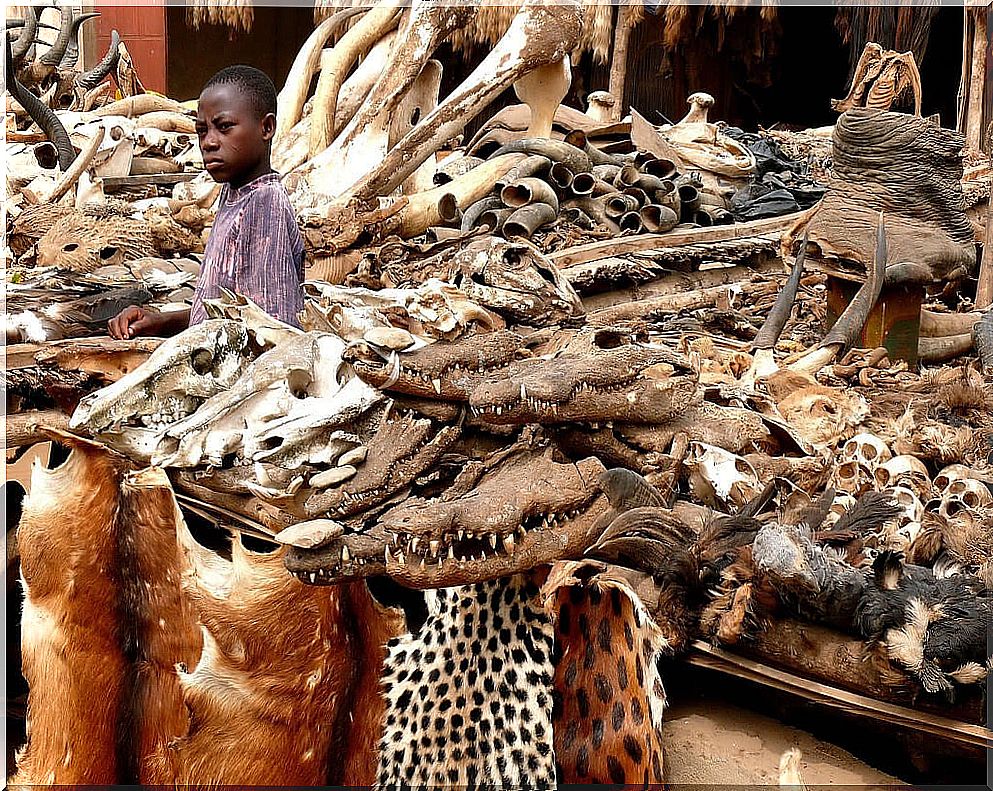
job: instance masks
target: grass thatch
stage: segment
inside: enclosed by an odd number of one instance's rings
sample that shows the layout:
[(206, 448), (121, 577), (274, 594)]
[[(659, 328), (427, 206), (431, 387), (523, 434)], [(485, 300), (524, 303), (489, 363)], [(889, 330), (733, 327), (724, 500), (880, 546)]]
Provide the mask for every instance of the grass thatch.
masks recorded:
[(253, 0), (186, 0), (187, 9), (186, 14), (187, 23), (197, 29), (206, 24), (213, 24), (224, 25), (233, 29), (247, 32), (251, 30), (254, 22), (254, 11)]

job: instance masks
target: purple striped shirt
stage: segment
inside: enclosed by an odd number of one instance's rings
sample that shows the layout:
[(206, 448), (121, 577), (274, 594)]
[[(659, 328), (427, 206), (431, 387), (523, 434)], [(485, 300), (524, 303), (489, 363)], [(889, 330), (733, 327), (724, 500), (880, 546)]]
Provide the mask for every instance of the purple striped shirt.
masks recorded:
[(301, 284), (303, 277), (304, 246), (288, 196), (278, 173), (269, 173), (237, 189), (225, 184), (222, 189), (219, 208), (205, 248), (204, 260), (193, 298), (190, 315), (190, 326), (207, 319), (202, 300), (218, 298), (220, 286), (249, 298), (272, 316), (294, 326), (299, 326), (298, 314), (304, 308)]

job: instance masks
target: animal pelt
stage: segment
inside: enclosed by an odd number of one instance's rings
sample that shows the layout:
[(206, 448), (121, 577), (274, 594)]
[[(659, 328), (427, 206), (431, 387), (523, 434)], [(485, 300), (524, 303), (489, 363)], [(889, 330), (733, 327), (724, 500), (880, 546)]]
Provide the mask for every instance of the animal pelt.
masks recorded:
[(179, 533), (188, 565), (182, 584), (202, 627), (203, 651), (197, 664), (189, 671), (179, 669), (179, 678), (189, 715), (189, 729), (152, 758), (163, 778), (182, 785), (322, 785), (328, 782), (329, 763), (341, 714), (351, 703), (349, 692), (356, 672), (351, 657), (357, 653), (353, 634), (344, 627), (341, 598), (335, 588), (305, 585), (287, 573), (282, 560), (283, 549), (267, 554), (247, 550), (238, 539), (232, 542), (231, 562), (197, 544), (186, 530)]
[(379, 753), (377, 788), (441, 786), (506, 788), (513, 787), (555, 787), (554, 753), (552, 747), (552, 626), (538, 596), (538, 588), (528, 575), (516, 575), (468, 586), (427, 591), (428, 617), (420, 631), (389, 641), (383, 673), (383, 686), (386, 708)]
[(664, 783), (663, 718), (666, 696), (658, 665), (660, 657), (674, 652), (662, 628), (650, 614), (642, 599), (658, 599), (659, 591), (645, 593), (643, 584), (634, 590), (639, 581), (651, 585), (651, 576), (597, 563), (564, 562), (555, 565), (541, 591), (555, 621), (556, 640), (554, 738), (558, 778), (565, 783), (604, 783), (658, 785)]
[(28, 742), (16, 757), (17, 770), (10, 782), (14, 785), (53, 784), (112, 784), (120, 782), (122, 765), (117, 748), (128, 663), (118, 630), (120, 608), (118, 580), (110, 572), (117, 568), (119, 547), (118, 484), (124, 461), (83, 440), (66, 440), (72, 449), (68, 459), (55, 470), (46, 470), (36, 460), (18, 534), (24, 602), (22, 618), (22, 668), (30, 689), (28, 705)]

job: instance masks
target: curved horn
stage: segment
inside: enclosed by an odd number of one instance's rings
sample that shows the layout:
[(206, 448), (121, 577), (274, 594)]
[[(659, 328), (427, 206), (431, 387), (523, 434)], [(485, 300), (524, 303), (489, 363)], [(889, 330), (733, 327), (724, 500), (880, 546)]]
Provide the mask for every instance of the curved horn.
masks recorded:
[(778, 341), (784, 327), (790, 316), (796, 297), (804, 265), (808, 235), (806, 232), (789, 278), (780, 292), (772, 308), (752, 344), (752, 349), (773, 349)]
[(99, 12), (92, 12), (81, 14), (74, 18), (71, 25), (71, 29), (65, 54), (59, 64), (59, 69), (71, 69), (76, 66), (79, 57), (78, 40), (78, 31), (81, 25), (88, 20), (100, 16)]
[[(24, 27), (15, 42), (12, 49), (12, 59), (14, 63), (21, 64), (34, 40), (37, 31), (38, 19), (40, 12), (40, 7), (29, 6), (25, 16)], [(12, 75), (13, 71), (8, 68), (8, 74)]]
[(496, 150), (490, 157), (495, 157), (508, 153), (525, 153), (531, 155), (542, 155), (555, 162), (562, 163), (575, 173), (590, 171), (592, 166), (589, 157), (586, 152), (566, 142), (545, 138), (527, 138), (508, 143)]
[(623, 159), (614, 155), (604, 152), (589, 142), (586, 134), (583, 130), (578, 129), (570, 131), (565, 137), (564, 141), (586, 152), (594, 166), (605, 165), (613, 165), (622, 166), (626, 163)]
[(366, 13), (369, 8), (357, 7), (338, 11), (320, 24), (308, 38), (297, 54), (283, 87), (277, 97), (277, 128), (273, 142), (274, 144), (286, 135), (293, 126), (300, 120), (313, 74), (319, 63), (322, 50), (327, 40), (333, 35), (349, 20), (357, 15)]
[(528, 238), (539, 228), (553, 221), (557, 215), (557, 210), (545, 202), (535, 202), (516, 209), (506, 220), (503, 227), (503, 233), (508, 239), (512, 237), (523, 237)]
[(8, 87), (14, 99), (19, 102), (57, 148), (59, 155), (59, 165), (63, 173), (67, 171), (77, 156), (64, 127), (53, 110), (45, 105), (40, 99), (18, 82), (14, 75), (11, 46), (9, 40), (5, 42)]
[(59, 34), (55, 41), (47, 52), (38, 59), (40, 63), (54, 68), (58, 66), (65, 54), (71, 35), (75, 29), (73, 26), (73, 14), (70, 8), (61, 9), (62, 17), (62, 21)]
[(91, 90), (101, 83), (111, 72), (115, 68), (120, 55), (119, 51), (120, 35), (115, 28), (111, 34), (111, 39), (108, 51), (102, 60), (91, 70), (82, 74), (75, 79), (74, 83), (85, 90)]
[(884, 282), (887, 256), (887, 248), (883, 213), (880, 212), (877, 233), (877, 241), (874, 264), (869, 273), (866, 281), (818, 346), (791, 365), (790, 370), (813, 374), (835, 359), (840, 349), (849, 346), (856, 340), (879, 296)]
[(490, 196), (477, 201), (469, 206), (463, 214), (461, 222), (461, 232), (467, 232), (474, 228), (478, 219), (482, 213), (488, 210), (501, 208), (503, 205), (499, 197), (495, 196)]

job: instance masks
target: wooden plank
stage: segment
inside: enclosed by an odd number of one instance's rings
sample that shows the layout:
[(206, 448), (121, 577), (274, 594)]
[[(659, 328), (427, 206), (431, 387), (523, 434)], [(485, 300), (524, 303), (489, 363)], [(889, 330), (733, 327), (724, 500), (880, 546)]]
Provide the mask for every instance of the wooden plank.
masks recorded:
[(705, 243), (734, 239), (783, 233), (804, 216), (806, 212), (799, 212), (783, 216), (708, 228), (696, 228), (662, 234), (647, 234), (603, 240), (564, 249), (550, 254), (549, 258), (561, 269), (601, 258), (635, 252), (676, 247), (692, 244)]
[(185, 172), (136, 175), (103, 178), (104, 187), (109, 190), (127, 187), (158, 185), (171, 185), (181, 182), (190, 181), (200, 175), (201, 171)]
[(881, 701), (832, 686), (812, 681), (710, 645), (703, 641), (695, 641), (691, 646), (688, 660), (691, 664), (725, 673), (784, 691), (851, 714), (870, 717), (913, 730), (929, 734), (971, 746), (986, 749), (993, 748), (993, 731), (987, 728), (932, 714), (925, 714), (906, 707)]

